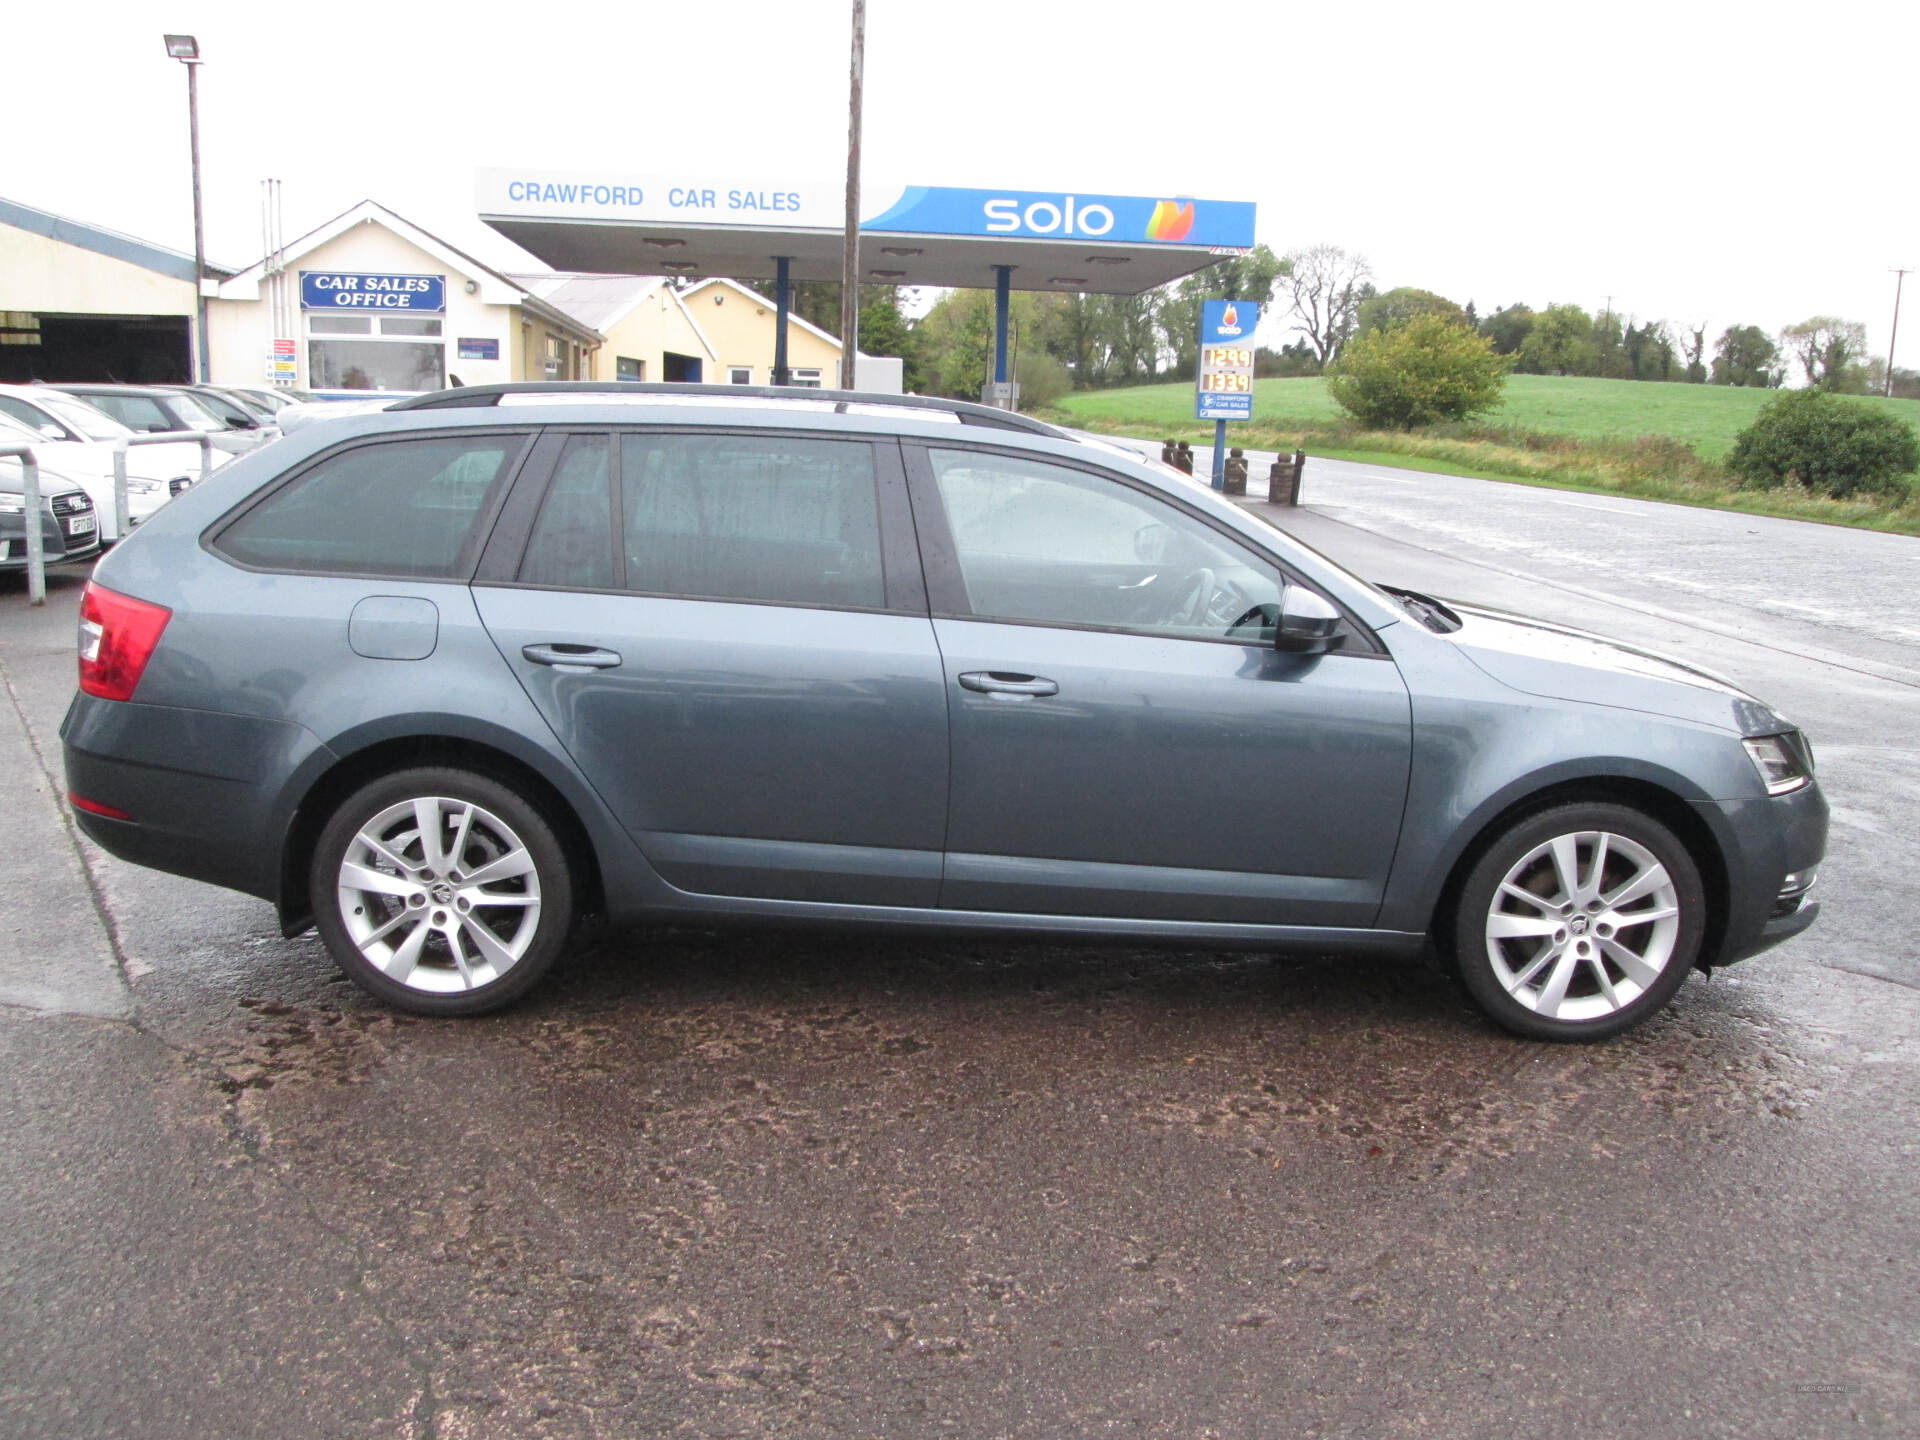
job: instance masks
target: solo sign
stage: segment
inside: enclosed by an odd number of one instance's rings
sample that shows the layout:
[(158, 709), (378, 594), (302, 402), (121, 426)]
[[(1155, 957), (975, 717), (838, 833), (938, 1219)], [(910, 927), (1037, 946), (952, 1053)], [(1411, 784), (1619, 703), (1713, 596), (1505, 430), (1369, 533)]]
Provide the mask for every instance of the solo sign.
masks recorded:
[(1196, 418), (1203, 420), (1251, 420), (1256, 336), (1259, 319), (1259, 305), (1243, 301), (1211, 300), (1203, 302), (1199, 340), (1199, 362), (1196, 384)]
[(445, 277), (437, 275), (375, 274), (351, 272), (299, 272), (302, 310), (328, 310), (351, 309), (440, 313), (445, 309)]

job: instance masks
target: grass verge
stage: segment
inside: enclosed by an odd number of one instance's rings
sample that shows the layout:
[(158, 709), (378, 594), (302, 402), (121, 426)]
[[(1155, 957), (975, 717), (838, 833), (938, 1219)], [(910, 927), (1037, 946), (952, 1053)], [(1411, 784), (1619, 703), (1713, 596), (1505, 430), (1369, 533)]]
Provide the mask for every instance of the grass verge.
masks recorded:
[[(1511, 428), (1452, 426), (1417, 432), (1369, 431), (1343, 422), (1275, 422), (1235, 424), (1232, 442), (1250, 450), (1305, 450), (1311, 455), (1441, 473), (1652, 500), (1920, 536), (1920, 493), (1899, 501), (1879, 496), (1841, 501), (1795, 489), (1739, 488), (1717, 461), (1704, 459), (1687, 444), (1666, 436), (1641, 436), (1631, 439), (1590, 439)], [(1203, 422), (1134, 420), (1075, 407), (1051, 412), (1046, 418), (1078, 428), (1145, 439), (1173, 439), (1212, 445), (1212, 426)]]

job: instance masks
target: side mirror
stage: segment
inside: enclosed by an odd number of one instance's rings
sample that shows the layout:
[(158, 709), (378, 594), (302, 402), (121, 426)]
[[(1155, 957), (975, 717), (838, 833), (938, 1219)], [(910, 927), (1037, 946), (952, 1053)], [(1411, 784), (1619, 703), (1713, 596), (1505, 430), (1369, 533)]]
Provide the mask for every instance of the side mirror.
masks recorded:
[(1337, 648), (1345, 639), (1338, 632), (1342, 617), (1337, 609), (1318, 594), (1302, 586), (1290, 584), (1282, 592), (1274, 645), (1278, 651), (1300, 654), (1322, 654)]

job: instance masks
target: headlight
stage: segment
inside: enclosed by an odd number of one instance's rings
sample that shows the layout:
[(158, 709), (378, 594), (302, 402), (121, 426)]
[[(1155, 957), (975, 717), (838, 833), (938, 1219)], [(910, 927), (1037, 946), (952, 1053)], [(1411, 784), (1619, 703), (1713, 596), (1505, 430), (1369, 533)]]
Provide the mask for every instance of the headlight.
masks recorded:
[(129, 477), (127, 487), (130, 494), (148, 496), (164, 493), (167, 487), (166, 482), (157, 480)]
[(1796, 731), (1785, 734), (1747, 738), (1742, 742), (1754, 763), (1770, 795), (1782, 795), (1799, 789), (1811, 783), (1810, 752), (1803, 758), (1800, 738)]
[(24, 499), (23, 495), (0, 492), (0, 513), (24, 513)]

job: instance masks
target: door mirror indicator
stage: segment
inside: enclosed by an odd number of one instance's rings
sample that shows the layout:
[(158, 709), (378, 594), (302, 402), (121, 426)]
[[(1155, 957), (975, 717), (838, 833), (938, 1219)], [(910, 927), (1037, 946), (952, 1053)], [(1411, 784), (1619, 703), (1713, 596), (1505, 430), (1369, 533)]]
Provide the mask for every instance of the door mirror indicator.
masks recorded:
[(1289, 584), (1282, 593), (1274, 645), (1281, 652), (1301, 654), (1321, 654), (1338, 648), (1345, 637), (1339, 633), (1340, 612), (1319, 594), (1296, 584)]

